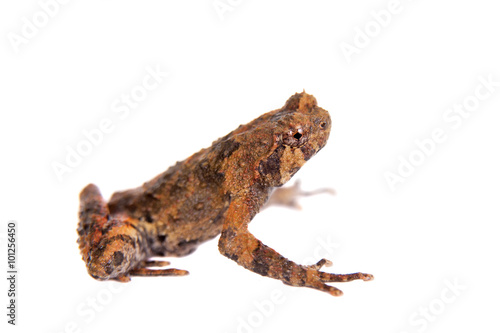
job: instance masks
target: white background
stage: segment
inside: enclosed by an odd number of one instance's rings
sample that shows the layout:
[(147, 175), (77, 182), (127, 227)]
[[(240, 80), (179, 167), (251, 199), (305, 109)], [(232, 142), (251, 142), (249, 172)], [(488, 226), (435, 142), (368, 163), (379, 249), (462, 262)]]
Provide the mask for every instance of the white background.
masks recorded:
[[(361, 332), (435, 332), (498, 331), (499, 323), (498, 253), (499, 198), (500, 86), (481, 87), (480, 77), (500, 82), (499, 7), (492, 1), (400, 1), (395, 12), (380, 25), (371, 12), (386, 13), (391, 1), (220, 1), (231, 9), (218, 14), (213, 1), (69, 1), (53, 11), (46, 23), (39, 1), (2, 2), (0, 6), (1, 172), (1, 251), (5, 253), (6, 221), (18, 220), (19, 269), (18, 326), (6, 325), (7, 285), (2, 277), (0, 295), (2, 331), (73, 332), (148, 332), (280, 332), (284, 331)], [(329, 144), (296, 175), (306, 189), (334, 187), (337, 196), (322, 195), (301, 200), (302, 211), (273, 208), (259, 214), (250, 227), (257, 237), (284, 255), (302, 264), (315, 254), (329, 257), (335, 264), (326, 270), (341, 273), (360, 271), (375, 274), (375, 281), (335, 284), (345, 292), (339, 299), (311, 289), (292, 288), (245, 270), (218, 253), (216, 239), (205, 244), (189, 257), (171, 259), (172, 267), (190, 270), (189, 277), (135, 278), (129, 284), (97, 282), (87, 274), (76, 243), (78, 192), (91, 181), (99, 186), (106, 199), (115, 191), (135, 187), (230, 131), (265, 112), (281, 107), (289, 96), (304, 89), (315, 96), (322, 107), (330, 111), (333, 123)], [(83, 132), (95, 129), (103, 119), (111, 119), (114, 128), (82, 160), (59, 180), (53, 168), (55, 162), (64, 164), (69, 151), (86, 139)], [(170, 74), (127, 115), (113, 112), (113, 104), (141, 84), (150, 67)], [(475, 101), (476, 88), (484, 98), (462, 122), (443, 118), (455, 104)], [(421, 163), (391, 190), (385, 176), (388, 171), (397, 174), (401, 159), (411, 158)], [(423, 159), (415, 140), (427, 142), (436, 128), (445, 132), (446, 141), (433, 144)], [(25, 25), (36, 20), (40, 27), (30, 35)], [(340, 46), (359, 47), (347, 58)], [(358, 33), (370, 28), (371, 38)]]

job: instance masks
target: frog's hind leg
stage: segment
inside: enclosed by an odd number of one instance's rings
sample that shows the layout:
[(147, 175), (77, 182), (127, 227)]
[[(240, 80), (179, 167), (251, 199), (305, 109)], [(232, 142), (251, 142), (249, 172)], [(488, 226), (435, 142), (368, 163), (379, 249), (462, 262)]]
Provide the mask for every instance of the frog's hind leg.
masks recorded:
[(80, 198), (80, 209), (78, 231), (78, 241), (82, 257), (86, 264), (88, 273), (94, 278), (98, 280), (107, 280), (112, 279), (124, 282), (130, 281), (129, 270), (137, 266), (138, 263), (144, 259), (140, 232), (134, 226), (129, 217), (125, 215), (116, 215), (110, 214), (109, 208), (106, 202), (103, 198), (97, 186), (90, 184), (81, 191)]
[(154, 269), (169, 265), (167, 261), (147, 260), (149, 253), (147, 245), (145, 232), (138, 228), (136, 220), (123, 213), (110, 213), (109, 206), (102, 196), (97, 186), (90, 184), (81, 191), (80, 198), (80, 220), (78, 228), (78, 241), (83, 259), (86, 263), (89, 274), (97, 280), (107, 280), (111, 279), (126, 282), (130, 281), (130, 276), (180, 276), (189, 274), (186, 270), (172, 269)]
[(102, 237), (102, 231), (109, 218), (109, 209), (98, 188), (93, 184), (89, 184), (80, 192), (80, 200), (79, 221), (77, 231), (79, 236), (77, 241), (83, 258), (87, 265), (90, 261), (92, 249), (99, 243)]

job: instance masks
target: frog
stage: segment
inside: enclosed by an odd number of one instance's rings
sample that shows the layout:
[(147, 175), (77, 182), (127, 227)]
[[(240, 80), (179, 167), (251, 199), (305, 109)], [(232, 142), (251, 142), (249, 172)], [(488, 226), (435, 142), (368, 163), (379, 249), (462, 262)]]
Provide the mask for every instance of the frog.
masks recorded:
[(218, 247), (221, 254), (247, 269), (263, 276), (279, 280), (288, 286), (306, 287), (322, 291), (334, 296), (341, 296), (343, 291), (327, 283), (358, 280), (371, 281), (374, 275), (363, 273), (336, 274), (323, 271), (322, 267), (331, 266), (331, 261), (325, 258), (312, 265), (297, 264), (261, 242), (248, 229), (249, 224), (275, 193), (286, 188), (282, 188), (306, 162), (318, 153), (326, 144), (330, 134), (332, 122), (328, 111), (318, 106), (316, 98), (304, 91), (292, 95), (281, 108), (266, 113), (213, 142), (210, 146), (175, 164), (151, 180), (136, 188), (115, 192), (107, 202), (95, 184), (88, 184), (80, 193), (79, 220), (77, 230), (79, 248), (89, 275), (99, 281), (112, 280), (127, 282), (134, 276), (181, 276), (189, 274), (185, 269), (165, 268), (171, 264), (167, 261), (151, 259), (158, 257), (182, 257), (193, 253), (200, 244), (219, 236)]

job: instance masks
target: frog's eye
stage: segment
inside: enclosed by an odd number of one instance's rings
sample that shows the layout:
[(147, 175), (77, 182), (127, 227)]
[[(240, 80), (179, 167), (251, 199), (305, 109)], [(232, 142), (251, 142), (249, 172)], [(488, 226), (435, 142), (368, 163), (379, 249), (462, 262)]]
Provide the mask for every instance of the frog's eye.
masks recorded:
[(284, 144), (294, 148), (299, 147), (303, 145), (307, 142), (307, 136), (303, 129), (299, 128), (297, 129), (290, 130), (283, 134), (282, 139)]

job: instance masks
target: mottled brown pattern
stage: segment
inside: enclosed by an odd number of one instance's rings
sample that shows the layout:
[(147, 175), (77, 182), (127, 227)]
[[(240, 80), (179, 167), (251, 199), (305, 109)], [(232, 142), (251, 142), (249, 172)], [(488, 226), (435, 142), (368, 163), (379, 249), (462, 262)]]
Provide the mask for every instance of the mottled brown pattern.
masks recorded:
[(103, 199), (97, 187), (91, 183), (80, 194), (81, 201), (78, 243), (89, 274), (99, 280), (115, 279), (121, 281), (129, 281), (131, 276), (186, 275), (187, 271), (175, 269), (155, 269), (169, 264), (161, 261), (147, 261), (152, 256), (184, 256), (193, 252), (198, 245), (221, 234), (219, 245), (220, 252), (240, 265), (259, 274), (280, 280), (289, 285), (310, 287), (338, 296), (343, 292), (325, 282), (343, 282), (357, 279), (372, 280), (371, 274), (357, 273), (344, 275), (321, 272), (320, 267), (331, 263), (323, 258), (316, 265), (304, 266), (290, 261), (254, 237), (248, 230), (248, 224), (268, 199), (272, 190), (283, 185), (313, 156), (326, 144), (330, 132), (331, 122), (328, 112), (317, 106), (316, 98), (303, 92), (293, 95), (282, 108), (265, 114), (214, 142), (211, 147), (202, 150), (183, 161), (176, 164), (150, 181), (137, 188), (113, 194), (108, 203)]

